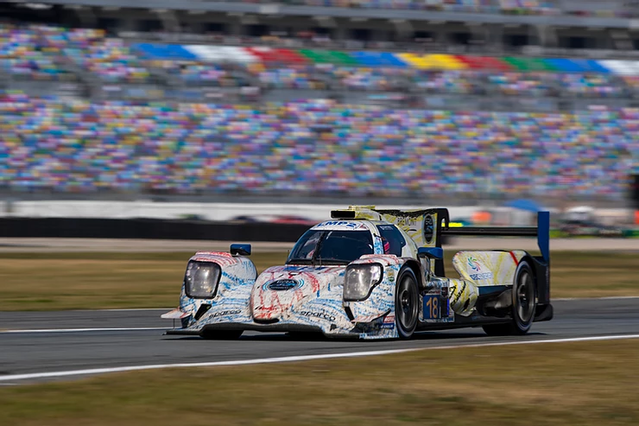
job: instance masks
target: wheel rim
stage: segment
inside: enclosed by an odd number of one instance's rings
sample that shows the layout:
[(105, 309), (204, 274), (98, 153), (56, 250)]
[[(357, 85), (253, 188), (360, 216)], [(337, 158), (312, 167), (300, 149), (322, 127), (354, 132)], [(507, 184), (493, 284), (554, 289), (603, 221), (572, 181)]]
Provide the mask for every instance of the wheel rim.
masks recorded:
[(532, 277), (529, 272), (525, 271), (520, 275), (517, 290), (517, 312), (520, 320), (524, 323), (528, 323), (532, 318), (534, 311), (535, 300), (534, 299), (534, 285)]
[(402, 282), (399, 289), (398, 300), (398, 305), (396, 308), (396, 314), (403, 329), (407, 330), (411, 329), (416, 318), (416, 311), (417, 305), (416, 300), (416, 296), (411, 288), (411, 281), (410, 277), (406, 277)]

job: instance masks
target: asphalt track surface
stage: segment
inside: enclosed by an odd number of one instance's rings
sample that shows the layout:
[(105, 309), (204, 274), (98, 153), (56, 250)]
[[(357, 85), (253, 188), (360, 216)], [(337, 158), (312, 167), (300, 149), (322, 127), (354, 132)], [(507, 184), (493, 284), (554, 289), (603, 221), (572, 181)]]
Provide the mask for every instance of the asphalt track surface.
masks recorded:
[[(164, 329), (171, 328), (172, 321), (159, 319), (159, 315), (167, 310), (116, 310), (48, 312), (0, 312), (0, 378), (20, 374), (161, 364), (246, 360), (267, 358), (389, 350), (411, 348), (432, 348), (515, 341), (568, 339), (592, 336), (613, 336), (639, 334), (639, 298), (618, 298), (614, 299), (580, 299), (555, 301), (555, 319), (549, 322), (535, 323), (528, 336), (508, 337), (487, 337), (480, 328), (418, 333), (411, 341), (365, 341), (317, 339), (309, 340), (295, 340), (283, 334), (246, 333), (237, 341), (208, 341), (192, 336), (164, 336)], [(0, 386), (26, 382), (0, 381)]]

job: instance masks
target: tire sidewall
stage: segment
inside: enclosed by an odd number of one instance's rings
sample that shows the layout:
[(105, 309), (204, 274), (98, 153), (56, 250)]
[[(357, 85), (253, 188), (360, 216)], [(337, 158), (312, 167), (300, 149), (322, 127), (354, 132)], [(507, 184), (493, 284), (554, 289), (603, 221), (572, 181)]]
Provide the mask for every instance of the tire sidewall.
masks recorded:
[[(409, 339), (413, 334), (417, 326), (419, 319), (419, 293), (417, 279), (411, 268), (405, 267), (400, 271), (395, 290), (395, 320), (397, 332), (400, 339)], [(401, 309), (400, 296), (400, 289), (403, 281), (409, 278), (412, 284), (409, 284), (409, 291), (413, 292), (415, 306), (413, 310), (414, 312), (414, 320), (410, 327), (406, 327), (401, 323), (398, 309)]]
[[(518, 334), (526, 334), (530, 329), (534, 320), (538, 300), (537, 299), (537, 288), (535, 276), (532, 268), (530, 264), (527, 260), (522, 260), (517, 267), (513, 284), (512, 295), (512, 323), (513, 331)], [(520, 283), (520, 276), (526, 272), (531, 276), (533, 289), (533, 300), (534, 300), (531, 317), (528, 321), (524, 321), (520, 318), (518, 309), (519, 305), (519, 300), (517, 296), (518, 290)]]

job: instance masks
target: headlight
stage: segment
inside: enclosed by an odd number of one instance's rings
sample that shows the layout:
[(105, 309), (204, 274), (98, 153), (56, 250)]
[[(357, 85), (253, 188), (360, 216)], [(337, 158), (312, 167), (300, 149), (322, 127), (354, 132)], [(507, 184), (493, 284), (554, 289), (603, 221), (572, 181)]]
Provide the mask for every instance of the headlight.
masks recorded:
[(345, 275), (344, 292), (344, 300), (349, 301), (365, 300), (370, 294), (373, 287), (381, 282), (382, 276), (382, 266), (379, 264), (362, 264), (360, 265), (352, 265), (347, 267)]
[(185, 291), (187, 296), (193, 298), (204, 298), (209, 299), (215, 296), (221, 273), (221, 269), (219, 265), (215, 263), (193, 261), (188, 264), (184, 279), (185, 285)]

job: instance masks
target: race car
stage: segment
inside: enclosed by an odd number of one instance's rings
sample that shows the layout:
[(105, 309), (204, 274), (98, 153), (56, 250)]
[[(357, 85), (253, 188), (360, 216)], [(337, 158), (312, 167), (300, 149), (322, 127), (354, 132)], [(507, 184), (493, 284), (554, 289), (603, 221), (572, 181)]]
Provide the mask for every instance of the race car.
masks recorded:
[[(245, 331), (304, 333), (321, 333), (328, 337), (350, 337), (364, 339), (409, 339), (417, 331), (480, 326), (490, 335), (526, 334), (534, 321), (549, 321), (553, 315), (549, 289), (549, 213), (539, 212), (537, 227), (449, 227), (449, 212), (444, 208), (405, 211), (377, 209), (373, 206), (352, 206), (347, 209), (331, 211), (332, 219), (313, 226), (301, 236), (291, 251), (284, 265), (270, 267), (259, 274), (250, 258), (251, 246), (247, 244), (232, 244), (229, 252), (198, 252), (188, 260), (178, 308), (161, 316), (180, 321), (181, 327), (170, 330), (167, 334), (193, 334), (208, 339), (237, 339)], [(506, 251), (461, 251), (455, 254), (452, 261), (459, 277), (446, 277), (441, 242), (445, 235), (536, 236), (541, 255), (537, 257), (522, 250)]]

